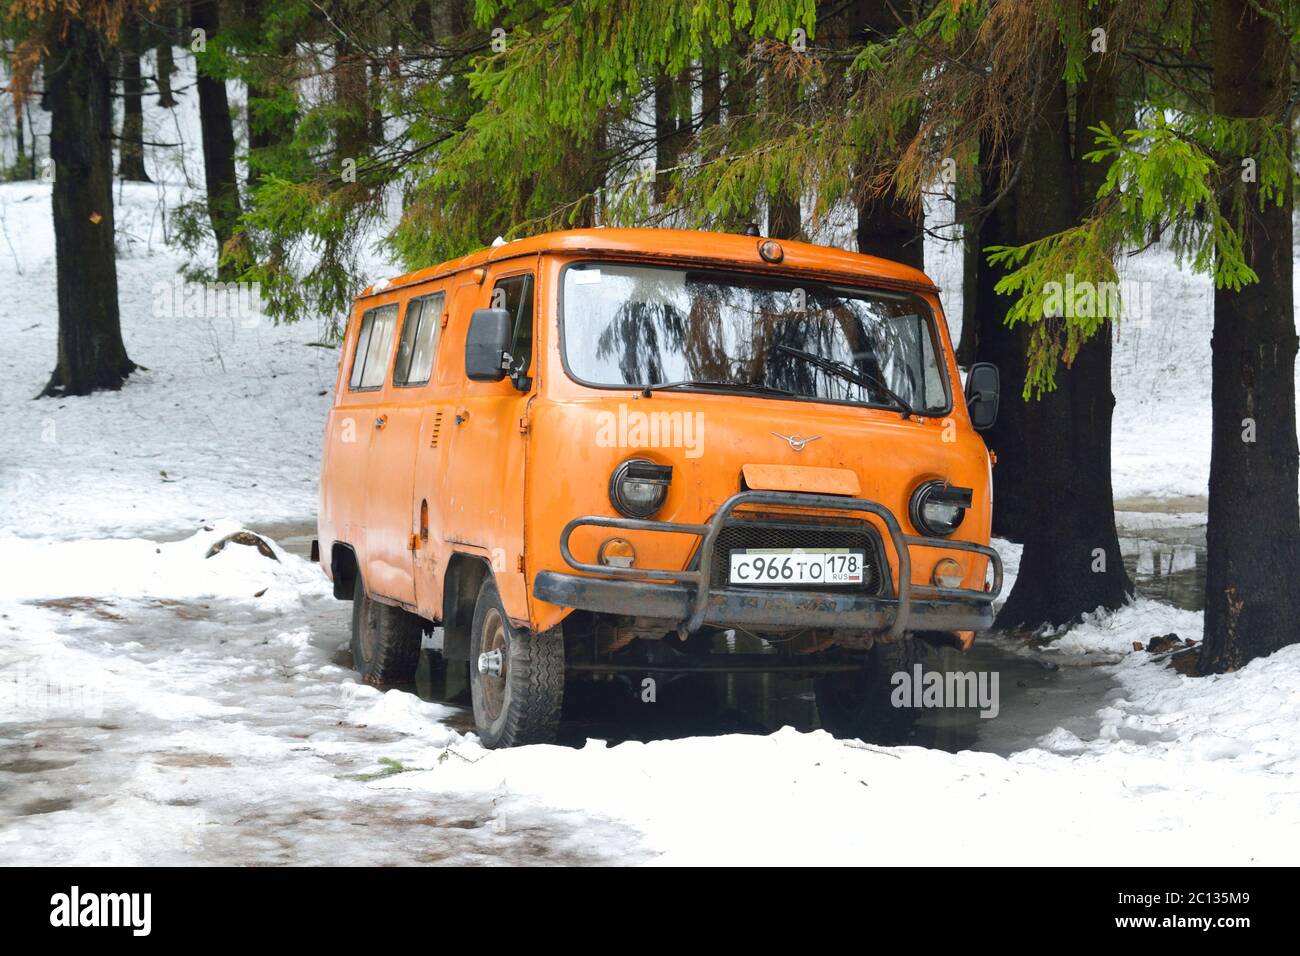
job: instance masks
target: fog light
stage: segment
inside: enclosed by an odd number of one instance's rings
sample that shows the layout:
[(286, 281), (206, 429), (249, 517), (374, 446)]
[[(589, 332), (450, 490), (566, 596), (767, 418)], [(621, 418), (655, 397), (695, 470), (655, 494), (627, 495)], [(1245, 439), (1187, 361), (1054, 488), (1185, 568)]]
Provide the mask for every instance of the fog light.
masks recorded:
[(963, 579), (963, 573), (959, 563), (950, 558), (943, 558), (935, 564), (932, 574), (932, 581), (935, 586), (948, 589), (955, 589), (960, 587)]
[(599, 563), (606, 566), (627, 568), (633, 566), (635, 561), (635, 551), (632, 544), (627, 540), (619, 538), (611, 538), (602, 543), (598, 552), (598, 559)]

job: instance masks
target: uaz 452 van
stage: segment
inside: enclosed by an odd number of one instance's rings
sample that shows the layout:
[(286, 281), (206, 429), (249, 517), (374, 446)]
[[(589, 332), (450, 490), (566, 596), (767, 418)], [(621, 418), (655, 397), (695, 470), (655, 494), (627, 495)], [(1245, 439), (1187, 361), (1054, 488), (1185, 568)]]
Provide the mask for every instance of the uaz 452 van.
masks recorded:
[[(821, 723), (835, 733), (878, 737), (897, 721), (888, 701), (891, 674), (910, 667), (920, 643), (968, 644), (989, 623), (1003, 573), (990, 546), (991, 460), (975, 429), (992, 423), (999, 397), (996, 368), (973, 367), (964, 393), (937, 291), (925, 274), (903, 265), (830, 248), (747, 236), (649, 229), (594, 229), (553, 233), (504, 244), (368, 287), (357, 299), (347, 328), (322, 462), (318, 557), (339, 598), (353, 601), (352, 654), (363, 679), (378, 686), (412, 679), (424, 631), (441, 632), (443, 659), (467, 665), (476, 730), (487, 747), (548, 741), (557, 729), (566, 682), (621, 674), (635, 685), (705, 671), (783, 671), (812, 676)], [(738, 633), (762, 652), (728, 654)]]

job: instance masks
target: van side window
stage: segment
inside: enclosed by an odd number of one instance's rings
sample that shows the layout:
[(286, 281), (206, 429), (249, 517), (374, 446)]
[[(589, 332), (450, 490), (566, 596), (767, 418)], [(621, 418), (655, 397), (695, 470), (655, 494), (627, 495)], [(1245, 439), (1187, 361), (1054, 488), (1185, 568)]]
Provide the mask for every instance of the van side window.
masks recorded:
[(514, 361), (511, 371), (512, 377), (526, 374), (530, 365), (533, 345), (533, 322), (534, 278), (531, 273), (503, 278), (495, 283), (490, 304), (494, 308), (505, 308), (513, 317), (513, 334), (510, 352)]
[(399, 306), (395, 303), (369, 310), (363, 316), (351, 373), (350, 388), (355, 390), (377, 388), (382, 386), (391, 352), (395, 324)]
[(444, 309), (445, 293), (439, 292), (432, 295), (413, 300), (408, 305), (400, 339), (394, 373), (394, 384), (400, 386), (424, 385), (429, 381), (441, 325), (441, 319)]

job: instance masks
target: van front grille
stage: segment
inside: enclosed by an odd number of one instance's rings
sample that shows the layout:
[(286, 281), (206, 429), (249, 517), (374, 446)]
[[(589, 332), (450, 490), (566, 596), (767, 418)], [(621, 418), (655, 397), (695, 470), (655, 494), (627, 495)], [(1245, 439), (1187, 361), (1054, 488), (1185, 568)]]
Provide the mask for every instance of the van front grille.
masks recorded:
[(852, 549), (865, 551), (865, 570), (863, 583), (859, 585), (792, 585), (791, 590), (813, 591), (826, 589), (859, 591), (871, 594), (881, 593), (885, 576), (881, 572), (883, 561), (879, 538), (874, 529), (858, 524), (833, 525), (811, 524), (803, 522), (780, 523), (767, 521), (733, 520), (724, 525), (714, 543), (711, 588), (725, 588), (728, 584), (731, 551), (742, 549), (800, 548), (805, 549)]

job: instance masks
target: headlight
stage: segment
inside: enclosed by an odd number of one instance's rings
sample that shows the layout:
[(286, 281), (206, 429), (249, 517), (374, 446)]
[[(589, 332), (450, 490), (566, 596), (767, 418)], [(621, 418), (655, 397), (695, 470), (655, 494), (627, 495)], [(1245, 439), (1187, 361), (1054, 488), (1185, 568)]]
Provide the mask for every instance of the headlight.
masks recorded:
[(949, 536), (959, 527), (972, 500), (972, 490), (948, 485), (945, 481), (936, 480), (923, 483), (917, 488), (912, 497), (909, 510), (912, 523), (923, 534), (934, 536)]
[(609, 492), (611, 503), (623, 515), (634, 518), (647, 518), (661, 508), (665, 500), (672, 475), (672, 466), (658, 465), (646, 459), (631, 459), (620, 464), (611, 477)]

